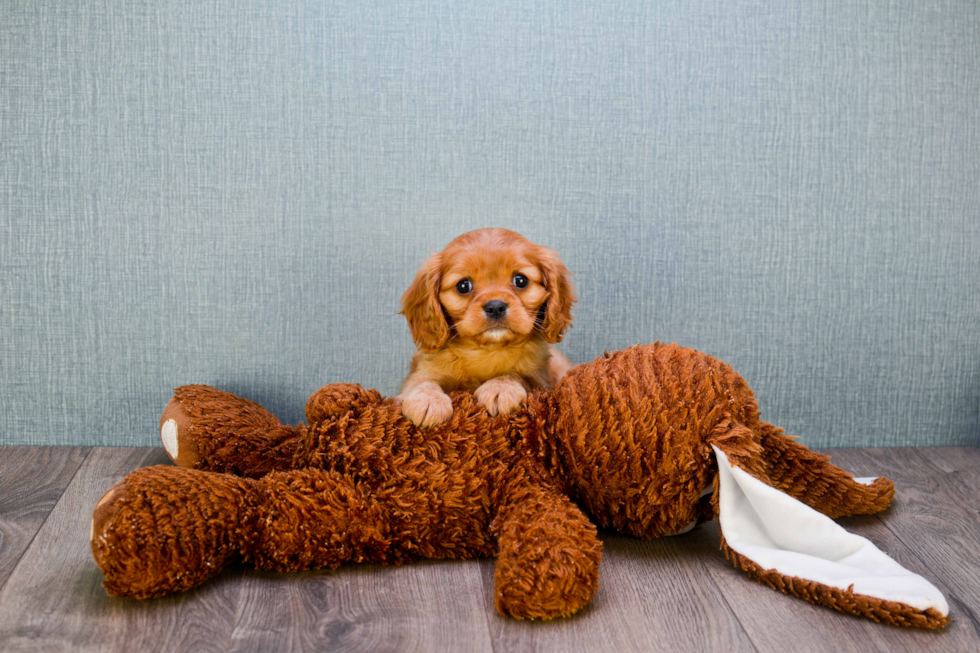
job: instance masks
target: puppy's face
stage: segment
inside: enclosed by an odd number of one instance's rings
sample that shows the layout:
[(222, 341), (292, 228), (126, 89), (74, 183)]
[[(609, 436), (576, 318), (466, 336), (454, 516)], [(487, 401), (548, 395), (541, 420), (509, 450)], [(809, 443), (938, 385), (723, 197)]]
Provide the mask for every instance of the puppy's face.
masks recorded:
[(571, 321), (570, 308), (575, 299), (566, 268), (550, 249), (532, 244), (517, 233), (503, 229), (482, 229), (465, 234), (452, 241), (447, 248), (427, 261), (402, 299), (402, 311), (408, 319), (416, 344), (424, 351), (434, 351), (443, 347), (451, 336), (480, 345), (504, 345), (517, 343), (538, 335), (553, 343), (561, 340), (564, 330)]
[(478, 344), (509, 344), (527, 339), (534, 331), (538, 312), (548, 296), (548, 292), (543, 283), (543, 274), (531, 257), (532, 252), (521, 242), (512, 238), (502, 242), (489, 240), (474, 247), (455, 247), (444, 252), (443, 273), (438, 300), (451, 320), (459, 339), (469, 339)]

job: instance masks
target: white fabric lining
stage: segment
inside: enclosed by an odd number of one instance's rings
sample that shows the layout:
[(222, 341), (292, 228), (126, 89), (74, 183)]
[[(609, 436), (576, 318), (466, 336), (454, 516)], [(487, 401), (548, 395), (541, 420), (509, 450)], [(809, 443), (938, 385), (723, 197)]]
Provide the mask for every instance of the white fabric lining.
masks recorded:
[(767, 570), (774, 570), (783, 575), (801, 578), (843, 590), (853, 586), (853, 593), (901, 603), (919, 610), (934, 608), (944, 616), (948, 614), (948, 605), (941, 592), (925, 579), (905, 569), (865, 538), (848, 532), (831, 519), (788, 495), (766, 484), (729, 462), (724, 452), (712, 445), (717, 457), (720, 478), (719, 521), (726, 542), (733, 550)]

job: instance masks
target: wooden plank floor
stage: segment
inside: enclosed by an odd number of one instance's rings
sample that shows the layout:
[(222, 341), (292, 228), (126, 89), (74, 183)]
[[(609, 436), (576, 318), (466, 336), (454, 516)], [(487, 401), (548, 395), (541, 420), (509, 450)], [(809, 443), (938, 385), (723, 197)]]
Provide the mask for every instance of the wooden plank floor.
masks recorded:
[(839, 520), (847, 529), (867, 537), (909, 569), (926, 576), (946, 594), (954, 622), (941, 632), (914, 631), (885, 626), (811, 605), (754, 583), (727, 563), (718, 549), (718, 532), (714, 523), (685, 535), (648, 542), (605, 532), (600, 589), (587, 608), (573, 618), (542, 622), (519, 622), (498, 616), (492, 606), (493, 561), (427, 562), (397, 568), (350, 566), (331, 573), (273, 574), (234, 566), (216, 580), (185, 594), (144, 602), (108, 597), (100, 585), (102, 576), (92, 560), (88, 543), (90, 514), (100, 496), (133, 468), (167, 462), (161, 448), (0, 447), (0, 651), (475, 651), (700, 651), (980, 651), (980, 449), (965, 447), (902, 449), (852, 449), (831, 451), (834, 462), (859, 476), (887, 475), (896, 481), (898, 492), (894, 506), (880, 515)]

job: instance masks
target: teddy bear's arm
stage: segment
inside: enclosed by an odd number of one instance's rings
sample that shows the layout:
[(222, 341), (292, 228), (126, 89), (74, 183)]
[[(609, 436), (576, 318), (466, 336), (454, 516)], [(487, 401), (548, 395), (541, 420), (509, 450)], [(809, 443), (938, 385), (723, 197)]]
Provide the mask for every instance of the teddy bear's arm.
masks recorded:
[(516, 482), (507, 491), (507, 497), (492, 526), (499, 547), (495, 575), (495, 608), (503, 615), (519, 618), (550, 618), (574, 614), (589, 601), (598, 587), (601, 547), (595, 527), (565, 495), (530, 481)]

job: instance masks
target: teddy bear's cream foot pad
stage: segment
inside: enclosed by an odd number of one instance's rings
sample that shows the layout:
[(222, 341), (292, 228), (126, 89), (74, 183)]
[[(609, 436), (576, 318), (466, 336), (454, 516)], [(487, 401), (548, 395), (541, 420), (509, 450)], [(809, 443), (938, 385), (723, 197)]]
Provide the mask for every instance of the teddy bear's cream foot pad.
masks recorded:
[(160, 438), (165, 450), (172, 461), (177, 465), (183, 467), (194, 467), (198, 459), (196, 438), (192, 428), (193, 420), (176, 397), (175, 397), (170, 399), (164, 410), (159, 423), (160, 427)]
[(161, 427), (161, 439), (164, 447), (170, 457), (175, 460), (178, 458), (178, 431), (177, 422), (173, 419), (167, 419)]
[[(728, 460), (724, 452), (712, 444), (717, 458), (719, 474), (719, 523), (725, 545), (742, 559), (735, 563), (766, 584), (773, 584), (772, 574), (784, 578), (775, 580), (780, 588), (819, 602), (822, 597), (841, 593), (863, 605), (845, 611), (872, 616), (875, 601), (902, 604), (925, 618), (946, 620), (948, 605), (941, 592), (924, 578), (905, 569), (865, 538), (848, 532), (831, 519), (779, 490), (761, 481)], [(794, 585), (806, 587), (794, 592)]]

